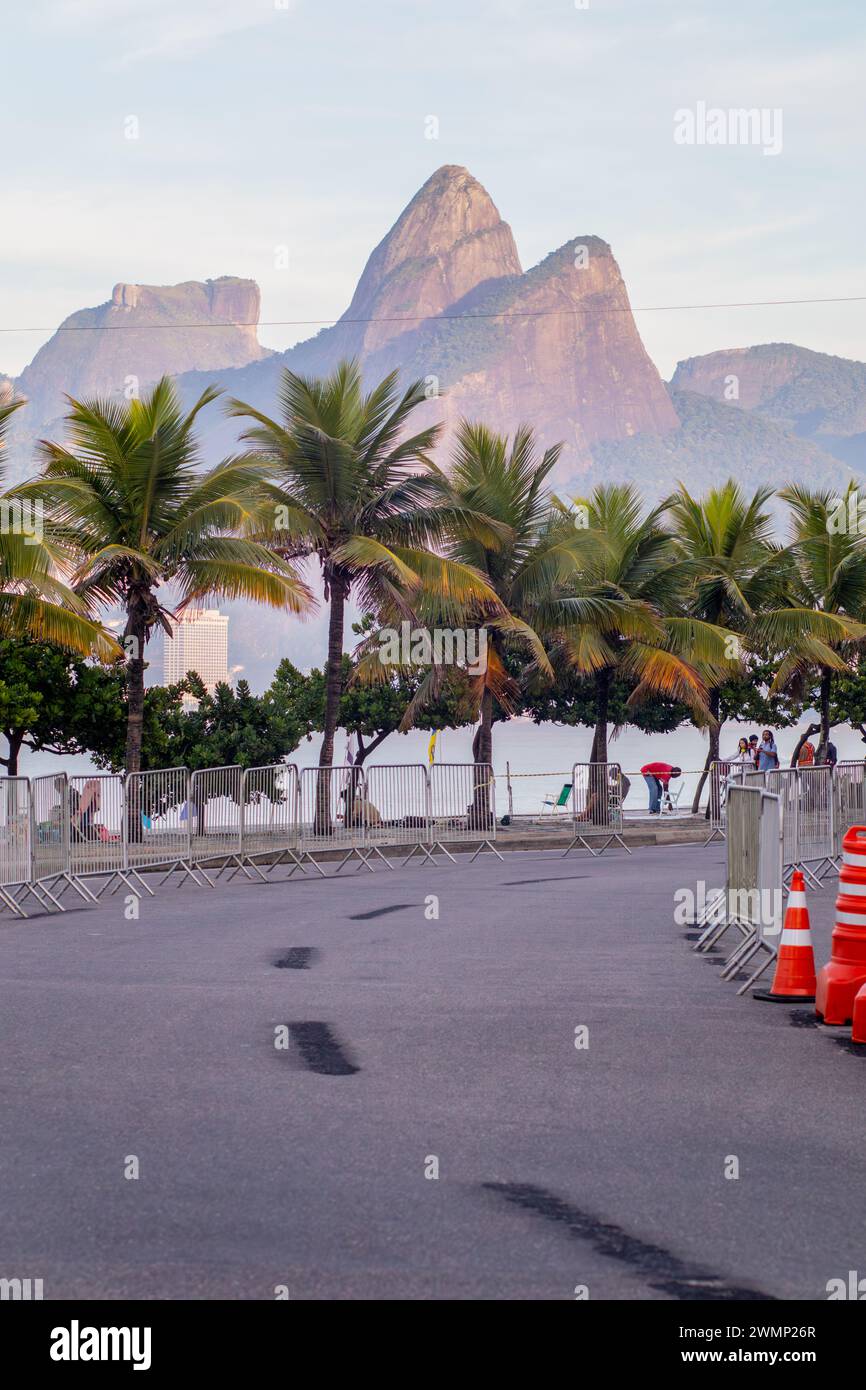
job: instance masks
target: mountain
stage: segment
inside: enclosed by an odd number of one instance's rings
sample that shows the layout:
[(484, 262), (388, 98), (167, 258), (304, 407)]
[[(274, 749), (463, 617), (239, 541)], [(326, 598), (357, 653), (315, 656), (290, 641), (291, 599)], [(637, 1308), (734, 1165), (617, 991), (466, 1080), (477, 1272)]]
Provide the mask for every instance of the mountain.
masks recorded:
[(368, 260), (349, 307), (332, 338), (333, 350), (338, 356), (364, 356), (381, 349), (408, 330), (416, 328), (420, 319), (437, 317), (481, 284), (501, 277), (520, 276), (521, 267), (513, 235), (486, 190), (465, 168), (443, 165), (419, 190)]
[[(563, 456), (553, 480), (561, 483), (590, 470), (594, 445), (643, 433), (662, 436), (680, 423), (667, 392), (640, 339), (620, 270), (608, 244), (593, 235), (575, 237), (523, 273), (511, 232), (485, 189), (463, 167), (443, 166), (428, 179), (369, 258), (348, 310), (338, 323), (288, 351), (219, 377), (228, 392), (265, 411), (272, 410), (281, 369), (307, 374), (326, 372), (345, 356), (358, 356), (371, 383), (396, 367), (404, 380), (424, 378), (432, 397), (420, 421), (444, 423), (443, 453), (459, 417), (484, 418), (501, 430), (512, 431), (521, 421), (534, 424), (543, 446), (563, 441)], [(212, 448), (230, 448), (226, 424), (210, 419)], [(200, 373), (183, 379), (188, 397), (200, 390), (204, 379)]]
[[(525, 421), (535, 426), (542, 446), (563, 441), (562, 459), (552, 481), (561, 493), (584, 491), (601, 480), (628, 478), (651, 499), (665, 495), (679, 479), (698, 492), (731, 474), (749, 484), (801, 478), (839, 490), (854, 467), (866, 466), (866, 365), (782, 343), (732, 349), (681, 361), (668, 388), (649, 358), (634, 321), (625, 284), (610, 245), (595, 235), (577, 235), (524, 272), (511, 231), (488, 193), (466, 169), (448, 164), (430, 175), (370, 255), (345, 314), (338, 322), (283, 353), (271, 353), (258, 343), (259, 291), (254, 282), (230, 277), (166, 287), (119, 284), (108, 303), (71, 315), (13, 385), (30, 403), (14, 417), (9, 453), (11, 479), (33, 471), (33, 439), (59, 433), (64, 394), (121, 393), (135, 377), (142, 389), (164, 373), (174, 374), (188, 403), (210, 383), (268, 413), (274, 412), (283, 368), (307, 375), (323, 374), (347, 356), (358, 356), (369, 384), (396, 368), (403, 382), (421, 377), (430, 395), (418, 423), (443, 422), (439, 459), (447, 462), (449, 439), (460, 417), (481, 418), (504, 432)], [(321, 614), (305, 627), (268, 612), (240, 606), (232, 630), (233, 661), (241, 661), (256, 684), (262, 684), (283, 651), (305, 666), (321, 652)], [(235, 449), (239, 424), (214, 407), (200, 418), (205, 455), (212, 463)]]
[(617, 441), (597, 446), (593, 454), (597, 476), (636, 479), (648, 497), (662, 498), (682, 480), (697, 495), (732, 475), (748, 487), (762, 483), (778, 488), (791, 481), (807, 479), (812, 485), (844, 490), (851, 475), (848, 466), (813, 441), (795, 436), (767, 417), (719, 401), (701, 393), (670, 388), (670, 395), (681, 426), (662, 437), (643, 433), (626, 442)]
[(199, 368), (209, 373), (263, 359), (269, 353), (257, 341), (256, 327), (260, 310), (260, 293), (255, 281), (228, 276), (203, 282), (191, 281), (168, 287), (118, 283), (109, 301), (96, 307), (80, 310), (68, 317), (14, 383), (16, 393), (27, 398), (27, 407), (16, 415), (9, 449), (16, 474), (23, 475), (35, 439), (61, 433), (66, 393), (78, 398), (95, 395), (114, 395), (136, 388), (142, 391), (166, 373), (175, 375)]
[(679, 362), (670, 386), (734, 405), (767, 418), (798, 437), (812, 441), (821, 449), (853, 467), (866, 467), (866, 363), (815, 352), (793, 344), (779, 343), (719, 351)]

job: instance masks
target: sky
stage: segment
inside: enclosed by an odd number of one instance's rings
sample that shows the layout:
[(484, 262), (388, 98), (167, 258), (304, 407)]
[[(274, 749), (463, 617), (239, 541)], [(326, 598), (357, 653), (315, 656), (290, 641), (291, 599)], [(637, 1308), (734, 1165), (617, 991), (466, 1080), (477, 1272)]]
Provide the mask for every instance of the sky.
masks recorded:
[[(484, 184), (513, 230), (525, 269), (571, 237), (595, 234), (612, 243), (648, 350), (666, 378), (678, 359), (724, 347), (785, 340), (844, 356), (866, 359), (866, 302), (648, 313), (649, 306), (866, 295), (863, 268), (866, 9), (861, 0), (587, 0), (188, 0), (30, 0), (4, 9), (0, 117), (5, 138), (0, 243), (0, 372), (18, 373), (64, 317), (80, 307), (104, 303), (116, 281), (162, 284), (229, 274), (254, 277), (263, 289), (262, 319), (332, 321), (346, 308), (367, 257), (429, 174), (442, 163), (464, 164)], [(773, 143), (680, 143), (686, 111), (700, 124), (700, 103), (709, 109), (758, 108), (775, 124)], [(317, 331), (316, 326), (262, 327), (261, 341), (280, 349)]]

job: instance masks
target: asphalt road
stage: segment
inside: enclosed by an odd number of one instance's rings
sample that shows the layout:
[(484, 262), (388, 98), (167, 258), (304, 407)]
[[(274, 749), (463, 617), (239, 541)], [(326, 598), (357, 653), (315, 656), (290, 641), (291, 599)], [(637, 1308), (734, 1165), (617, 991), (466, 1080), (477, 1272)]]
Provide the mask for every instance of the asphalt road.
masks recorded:
[[(0, 925), (0, 1276), (43, 1278), (45, 1298), (273, 1298), (282, 1285), (293, 1299), (351, 1298), (570, 1299), (585, 1285), (591, 1299), (826, 1298), (826, 1281), (866, 1267), (864, 1228), (866, 1060), (840, 1030), (815, 1027), (806, 1009), (740, 999), (673, 923), (673, 891), (702, 879), (721, 885), (723, 847), (616, 850), (597, 860), (541, 853), (314, 880), (163, 890), (126, 921), (122, 896), (57, 917)], [(834, 890), (809, 896), (819, 964), (828, 953)], [(438, 895), (438, 921), (424, 914), (430, 894)], [(574, 1047), (578, 1027), (588, 1027), (588, 1048)]]

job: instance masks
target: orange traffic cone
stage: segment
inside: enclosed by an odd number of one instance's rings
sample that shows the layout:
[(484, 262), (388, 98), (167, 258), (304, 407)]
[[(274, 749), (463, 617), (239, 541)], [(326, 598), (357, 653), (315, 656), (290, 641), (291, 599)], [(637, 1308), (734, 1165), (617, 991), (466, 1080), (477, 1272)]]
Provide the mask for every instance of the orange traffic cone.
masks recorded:
[(832, 935), (831, 961), (819, 972), (816, 995), (816, 1012), (826, 1024), (843, 1025), (852, 1021), (855, 997), (866, 980), (866, 826), (854, 826), (847, 831), (842, 842), (842, 862), (839, 881), (839, 895), (836, 900), (836, 923)]
[(854, 1000), (853, 1011), (852, 1042), (866, 1044), (866, 983), (860, 989)]
[(804, 876), (797, 868), (792, 877), (774, 978), (770, 990), (756, 993), (755, 998), (780, 1002), (810, 1002), (815, 999), (816, 977), (808, 910), (806, 904)]

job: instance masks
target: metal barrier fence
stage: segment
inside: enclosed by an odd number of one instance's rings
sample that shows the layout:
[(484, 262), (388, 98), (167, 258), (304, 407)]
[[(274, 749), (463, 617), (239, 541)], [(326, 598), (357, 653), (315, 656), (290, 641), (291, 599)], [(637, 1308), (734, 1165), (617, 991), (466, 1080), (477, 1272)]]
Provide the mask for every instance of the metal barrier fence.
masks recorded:
[(842, 839), (847, 830), (854, 825), (866, 823), (866, 762), (839, 762), (833, 771), (834, 819), (833, 856), (838, 859), (842, 852)]
[(309, 767), (300, 772), (298, 801), (299, 857), (302, 862), (310, 861), (313, 853), (331, 850), (344, 851), (344, 856), (337, 868), (338, 873), (353, 857), (372, 871), (368, 861), (371, 852), (367, 844), (367, 825), (372, 814), (367, 796), (364, 770), (356, 767)]
[(95, 901), (94, 893), (71, 874), (70, 843), (71, 838), (69, 781), (66, 774), (52, 774), (31, 778), (30, 804), (31, 808), (31, 865), (30, 884), (34, 894), (43, 904), (61, 911), (65, 910), (61, 901), (64, 892), (70, 887), (85, 900)]
[(795, 867), (801, 867), (807, 880), (814, 887), (821, 888), (821, 877), (828, 867), (833, 867), (835, 856), (834, 799), (834, 770), (824, 765), (815, 767), (773, 769), (762, 772), (754, 771), (746, 774), (745, 785), (762, 788), (779, 796), (781, 809), (784, 870), (787, 879)]
[(472, 863), (485, 848), (501, 859), (494, 843), (496, 836), (495, 777), (491, 764), (458, 764), (436, 763), (429, 768), (428, 799), (430, 858), (438, 848), (453, 862), (453, 857), (447, 848), (448, 844), (480, 842), (471, 859)]
[[(572, 770), (572, 819), (573, 839), (563, 854), (565, 858), (577, 844), (594, 856), (616, 842), (630, 853), (622, 837), (623, 819), (622, 773), (619, 763), (574, 763)], [(605, 843), (592, 847), (590, 840), (603, 838)]]
[(704, 845), (709, 845), (716, 837), (725, 840), (727, 793), (731, 785), (742, 785), (749, 772), (749, 765), (719, 761), (714, 761), (710, 766), (709, 774), (708, 813), (710, 833)]
[[(213, 887), (212, 871), (263, 878), (280, 863), (290, 865), (289, 877), (308, 863), (324, 877), (324, 870), (313, 854), (335, 850), (343, 854), (336, 872), (352, 859), (371, 870), (374, 856), (392, 868), (385, 849), (408, 850), (404, 863), (418, 854), (435, 864), (437, 850), (454, 862), (448, 846), (474, 846), (473, 860), (486, 849), (502, 858), (496, 847), (495, 777), (489, 764), (381, 765), (298, 769), (292, 763), (245, 769), (237, 765), (190, 772), (187, 768), (157, 769), (133, 774), (49, 775), (32, 778), (0, 778), (0, 907), (26, 918), (20, 899), (30, 893), (42, 908), (63, 911), (62, 895), (69, 889), (92, 903), (110, 886), (113, 894), (123, 885), (137, 896), (154, 892), (143, 877), (145, 870), (163, 870), (162, 884), (177, 873)], [(604, 765), (608, 798), (608, 841), (621, 827), (621, 794), (618, 765)]]
[(167, 870), (163, 883), (180, 867), (194, 882), (200, 882), (192, 868), (189, 809), (189, 771), (185, 767), (127, 774), (125, 781), (124, 821), (126, 842), (126, 865), (131, 872), (146, 868), (163, 868)]
[[(810, 873), (820, 878), (827, 866), (833, 867), (835, 851), (833, 817), (834, 808), (833, 771), (830, 767), (814, 766), (799, 769), (797, 805), (797, 856), (794, 863), (809, 867)], [(771, 778), (768, 778), (768, 790), (775, 790)]]
[(97, 896), (117, 878), (125, 882), (126, 852), (124, 829), (124, 780), (121, 775), (102, 774), (89, 776), (73, 776), (68, 778), (69, 825), (69, 868), (74, 877), (101, 878), (105, 880)]
[(410, 849), (406, 861), (419, 852), (431, 858), (429, 792), (427, 769), (420, 765), (372, 765), (365, 770), (368, 815), (366, 826), (368, 847), (381, 856), (381, 847), (400, 847)]
[(28, 779), (23, 777), (11, 777), (0, 780), (0, 903), (18, 917), (28, 916), (17, 899), (21, 892), (28, 889), (31, 869), (31, 846), (30, 785)]
[(730, 979), (763, 950), (766, 957), (738, 990), (741, 995), (749, 990), (776, 956), (782, 923), (783, 847), (782, 805), (779, 794), (767, 791), (762, 785), (744, 783), (728, 785), (726, 885), (721, 913), (715, 912), (695, 945), (695, 950), (708, 950), (719, 942), (729, 928), (734, 927), (740, 932), (741, 940), (723, 965), (722, 978)]
[(298, 768), (293, 764), (273, 764), (245, 769), (243, 782), (242, 798), (242, 862), (263, 877), (285, 862), (291, 865), (289, 877), (302, 865), (298, 854), (299, 838), (298, 797), (299, 793)]
[(204, 866), (219, 860), (218, 875), (231, 866), (234, 872), (242, 868), (243, 770), (238, 764), (196, 771), (190, 776), (187, 803), (187, 819), (189, 827), (189, 862), (208, 884), (212, 882)]

